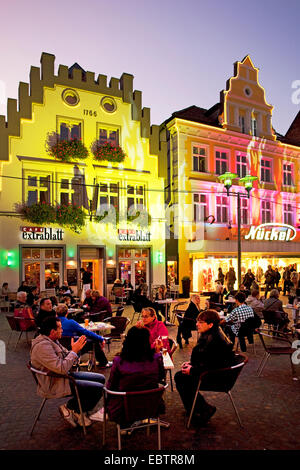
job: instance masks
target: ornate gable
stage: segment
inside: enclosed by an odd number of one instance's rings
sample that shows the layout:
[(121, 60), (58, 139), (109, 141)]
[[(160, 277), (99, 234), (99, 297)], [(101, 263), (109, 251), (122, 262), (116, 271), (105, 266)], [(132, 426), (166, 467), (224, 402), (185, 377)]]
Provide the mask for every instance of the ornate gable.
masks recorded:
[(259, 84), (258, 77), (258, 69), (253, 64), (248, 54), (242, 61), (234, 63), (234, 76), (228, 80), (226, 90), (221, 92), (221, 101), (223, 104), (223, 113), (221, 116), (221, 125), (226, 129), (246, 134), (275, 141), (276, 137), (272, 127), (272, 114), (273, 106), (267, 103), (265, 96), (265, 89)]

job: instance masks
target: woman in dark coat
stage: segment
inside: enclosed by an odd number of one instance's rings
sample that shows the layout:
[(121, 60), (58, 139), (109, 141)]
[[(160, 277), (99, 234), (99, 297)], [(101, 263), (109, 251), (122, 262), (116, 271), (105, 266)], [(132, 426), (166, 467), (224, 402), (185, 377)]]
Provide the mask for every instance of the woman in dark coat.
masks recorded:
[(195, 294), (191, 296), (191, 300), (189, 305), (184, 314), (183, 320), (180, 323), (178, 327), (177, 338), (177, 342), (182, 349), (182, 337), (185, 341), (185, 344), (189, 344), (189, 338), (192, 337), (192, 330), (196, 330), (196, 320), (199, 314), (200, 310), (200, 299), (199, 295)]
[[(182, 364), (181, 370), (175, 374), (175, 380), (177, 389), (180, 395), (187, 414), (190, 413), (198, 384), (200, 375), (203, 371), (227, 367), (233, 364), (234, 360), (234, 354), (232, 350), (233, 344), (227, 337), (219, 326), (220, 320), (218, 313), (214, 310), (205, 310), (198, 315), (197, 322), (197, 327), (200, 337), (197, 344), (193, 349), (190, 361)], [(207, 403), (201, 394), (199, 393), (195, 407), (194, 420), (196, 420), (198, 425), (202, 425), (206, 423), (215, 412), (216, 408)]]

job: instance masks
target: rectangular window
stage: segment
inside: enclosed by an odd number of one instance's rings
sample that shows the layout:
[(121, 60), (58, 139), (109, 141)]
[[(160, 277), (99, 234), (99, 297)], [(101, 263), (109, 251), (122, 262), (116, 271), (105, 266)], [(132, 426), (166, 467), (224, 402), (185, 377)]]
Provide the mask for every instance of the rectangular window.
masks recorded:
[(271, 201), (262, 200), (261, 203), (261, 219), (263, 224), (272, 222), (273, 217), (272, 216), (272, 205)]
[(82, 136), (81, 127), (81, 123), (76, 123), (69, 121), (65, 120), (65, 122), (60, 121), (59, 128), (59, 136), (60, 140), (66, 140), (68, 141), (76, 139), (76, 140), (80, 140)]
[(283, 206), (283, 221), (285, 224), (294, 225), (294, 211), (293, 207), (291, 203), (284, 203)]
[(194, 218), (194, 222), (204, 221), (205, 219), (208, 215), (208, 196), (205, 194), (201, 194), (197, 193), (193, 195), (193, 200)]
[(216, 174), (219, 175), (223, 174), (228, 171), (228, 152), (224, 151), (216, 151)]
[(241, 178), (246, 176), (248, 172), (247, 154), (240, 154), (239, 152), (236, 156), (236, 171), (239, 177)]
[(26, 203), (30, 206), (37, 203), (50, 203), (51, 199), (50, 188), (50, 175), (44, 176), (36, 175), (32, 174), (28, 174), (27, 179), (25, 179), (25, 197)]
[(119, 187), (118, 183), (100, 183), (99, 190), (99, 198), (100, 206), (105, 204), (107, 211), (108, 206), (114, 207), (117, 212), (119, 209)]
[(193, 145), (193, 171), (202, 172), (206, 172), (207, 170), (207, 159), (206, 148), (202, 146), (198, 145)]
[(109, 143), (113, 146), (115, 147), (119, 146), (119, 130), (115, 128), (111, 128), (101, 127), (100, 126), (98, 136), (99, 134), (99, 142), (100, 146)]
[(283, 185), (290, 186), (294, 185), (293, 184), (293, 164), (291, 163), (284, 163), (283, 166)]
[(247, 198), (242, 198), (240, 199), (241, 205), (241, 225), (248, 225), (250, 224), (250, 220), (249, 203), (249, 199)]
[(269, 183), (272, 182), (272, 160), (264, 158), (262, 158), (261, 161), (261, 181)]
[(145, 203), (145, 190), (144, 186), (140, 185), (128, 185), (127, 188), (127, 211), (131, 208), (142, 210), (143, 207)]
[(58, 176), (57, 179), (58, 179), (57, 190), (58, 192), (57, 197), (57, 201), (62, 205), (66, 205), (70, 204), (78, 206), (83, 206), (83, 179), (80, 177), (65, 176), (61, 177)]
[(219, 223), (228, 223), (229, 219), (229, 207), (228, 198), (229, 197), (221, 195), (223, 196), (216, 196), (216, 222)]

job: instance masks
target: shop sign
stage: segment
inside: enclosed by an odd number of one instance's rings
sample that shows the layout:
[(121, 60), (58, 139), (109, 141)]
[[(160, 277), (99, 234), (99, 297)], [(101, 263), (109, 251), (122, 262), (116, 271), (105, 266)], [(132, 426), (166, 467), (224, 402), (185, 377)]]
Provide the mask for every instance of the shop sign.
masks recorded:
[(295, 238), (297, 233), (295, 228), (292, 226), (287, 224), (273, 223), (266, 223), (258, 226), (251, 226), (247, 235), (244, 236), (245, 240), (274, 241), (291, 241)]
[(145, 232), (141, 230), (129, 229), (119, 229), (118, 233), (119, 237), (119, 240), (124, 241), (150, 241), (150, 232)]
[(62, 241), (64, 232), (62, 229), (55, 229), (43, 227), (20, 227), (20, 229), (22, 233), (22, 239), (27, 240), (51, 240), (51, 241), (55, 240)]

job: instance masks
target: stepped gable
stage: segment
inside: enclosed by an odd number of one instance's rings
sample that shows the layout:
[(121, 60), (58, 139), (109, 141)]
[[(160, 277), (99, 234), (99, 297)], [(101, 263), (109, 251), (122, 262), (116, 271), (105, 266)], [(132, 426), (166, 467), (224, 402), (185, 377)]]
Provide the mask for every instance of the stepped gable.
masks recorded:
[(18, 99), (8, 99), (7, 104), (7, 122), (4, 116), (0, 116), (0, 161), (9, 161), (9, 136), (20, 137), (20, 122), (21, 118), (32, 119), (32, 103), (43, 104), (43, 87), (54, 88), (55, 84), (61, 85), (72, 88), (80, 89), (120, 98), (126, 103), (131, 104), (131, 115), (133, 120), (140, 121), (141, 125), (141, 137), (149, 139), (150, 154), (155, 154), (162, 158), (166, 149), (165, 135), (159, 136), (159, 125), (154, 125), (150, 126), (150, 108), (142, 108), (142, 92), (135, 90), (133, 92), (133, 75), (125, 73), (118, 79), (112, 77), (107, 86), (107, 76), (99, 75), (95, 80), (95, 74), (89, 71), (85, 71), (77, 62), (70, 68), (64, 65), (59, 65), (57, 75), (54, 74), (54, 68), (55, 56), (48, 53), (42, 53), (41, 60), (41, 68), (31, 66), (30, 72), (30, 84), (26, 83), (20, 82), (19, 86)]

